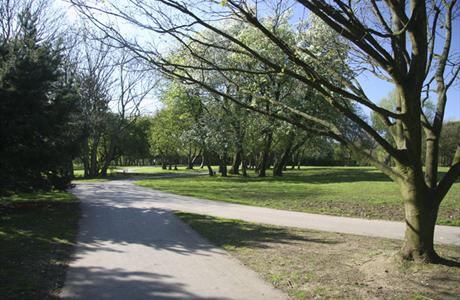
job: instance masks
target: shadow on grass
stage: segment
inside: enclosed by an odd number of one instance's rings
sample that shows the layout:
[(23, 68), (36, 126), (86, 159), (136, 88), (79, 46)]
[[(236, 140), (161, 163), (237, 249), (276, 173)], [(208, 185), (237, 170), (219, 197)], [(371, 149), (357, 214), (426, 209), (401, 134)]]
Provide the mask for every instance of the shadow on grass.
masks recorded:
[[(284, 176), (280, 177), (275, 177), (271, 176), (271, 170), (267, 171), (268, 175), (267, 177), (258, 177), (251, 172), (249, 177), (245, 177), (238, 175), (231, 175), (227, 177), (221, 177), (217, 175), (214, 177), (204, 176), (204, 180), (222, 180), (242, 183), (253, 182), (268, 182), (273, 181), (289, 183), (303, 183), (316, 184), (339, 183), (366, 182), (392, 182), (392, 180), (384, 174), (376, 170), (377, 169), (356, 167), (342, 168), (325, 167), (323, 168), (315, 168), (299, 170), (288, 170), (284, 172)], [(446, 171), (439, 171), (438, 175), (440, 179), (445, 175)], [(161, 179), (166, 177), (162, 177), (145, 178), (148, 179)], [(455, 181), (460, 183), (460, 178)]]
[(132, 180), (132, 181), (148, 179), (176, 178), (189, 177), (193, 177), (205, 175), (201, 173), (195, 172), (197, 173), (135, 173), (132, 172), (128, 173), (118, 173), (110, 174), (104, 177), (100, 176), (94, 177), (75, 177), (73, 180), (74, 183), (82, 182), (86, 183), (95, 182), (95, 183), (107, 181), (126, 180)]
[[(258, 177), (251, 172), (250, 176), (246, 177), (238, 175), (231, 175), (227, 177), (221, 177), (217, 175), (213, 177), (203, 176), (203, 180), (222, 180), (242, 183), (253, 182), (268, 182), (273, 181), (291, 183), (308, 183), (313, 184), (336, 183), (343, 183), (367, 181), (380, 182), (390, 182), (391, 180), (385, 175), (372, 169), (355, 169), (347, 168), (349, 169), (329, 168), (317, 168), (313, 169), (310, 169), (298, 171), (286, 171), (282, 177), (273, 177), (268, 170), (268, 177)], [(153, 179), (163, 179), (160, 177), (156, 178), (150, 178)]]
[(67, 262), (69, 261), (73, 247), (72, 243), (77, 233), (79, 214), (79, 202), (64, 202), (38, 201), (32, 202), (10, 203), (1, 207), (0, 212), (0, 299), (46, 299), (55, 298), (56, 290), (63, 285)]
[(331, 240), (310, 238), (303, 235), (292, 233), (292, 231), (281, 227), (274, 227), (266, 225), (262, 225), (235, 220), (224, 219), (203, 215), (192, 214), (181, 212), (175, 212), (177, 216), (191, 227), (205, 236), (214, 244), (219, 247), (240, 247), (263, 248), (267, 248), (271, 242), (289, 244), (303, 242), (326, 244), (337, 244), (339, 241)]

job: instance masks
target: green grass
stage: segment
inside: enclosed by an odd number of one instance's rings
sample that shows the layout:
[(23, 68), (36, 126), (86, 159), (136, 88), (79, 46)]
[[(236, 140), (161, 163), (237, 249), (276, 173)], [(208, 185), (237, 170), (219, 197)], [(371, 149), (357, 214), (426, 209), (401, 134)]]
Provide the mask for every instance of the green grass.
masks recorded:
[[(74, 169), (74, 177), (77, 179), (82, 179), (84, 176), (84, 170), (79, 168), (78, 169)], [(108, 176), (116, 174), (116, 170), (115, 168), (111, 168), (107, 170)]]
[(181, 175), (186, 174), (198, 174), (202, 173), (206, 174), (208, 170), (204, 169), (196, 168), (191, 170), (187, 169), (183, 166), (179, 166), (177, 170), (165, 170), (158, 166), (118, 166), (108, 170), (108, 176), (104, 178), (84, 178), (84, 169), (75, 169), (74, 171), (75, 181), (84, 182), (102, 182), (110, 180), (125, 179), (129, 177), (138, 176), (150, 175), (179, 174)]
[(64, 282), (66, 268), (69, 261), (78, 229), (78, 223), (80, 216), (79, 204), (71, 193), (54, 191), (24, 194), (15, 194), (8, 197), (0, 197), (0, 299), (57, 299), (57, 294)]
[(138, 166), (140, 167), (132, 166), (125, 166), (123, 167), (118, 167), (115, 169), (119, 172), (125, 170), (129, 173), (144, 174), (177, 174), (202, 173), (206, 173), (207, 169), (202, 169), (195, 167), (193, 170), (187, 169), (183, 166), (179, 166), (177, 170), (173, 170), (163, 169), (159, 166)]
[(427, 265), (403, 262), (397, 259), (396, 253), (401, 248), (401, 241), (379, 238), (264, 225), (235, 220), (225, 219), (187, 213), (177, 212), (176, 215), (191, 227), (218, 247), (222, 247), (248, 267), (259, 273), (266, 281), (285, 292), (293, 299), (457, 299), (460, 292), (458, 281), (460, 277), (460, 247), (436, 245), (437, 252), (458, 267), (451, 267), (443, 265)]
[(15, 193), (5, 196), (0, 196), (0, 204), (11, 203), (17, 203), (35, 201), (42, 201), (65, 202), (74, 201), (77, 199), (72, 194), (64, 191), (46, 191), (48, 192), (28, 193)]
[[(299, 171), (286, 171), (284, 177), (280, 178), (269, 177), (265, 178), (233, 176), (227, 178), (202, 176), (203, 177), (149, 179), (137, 182), (139, 185), (178, 194), (214, 200), (280, 209), (296, 211), (345, 216), (403, 221), (403, 208), (398, 186), (379, 171), (368, 167), (309, 167)], [(450, 191), (441, 206), (438, 220), (438, 224), (460, 226), (460, 182), (456, 182)]]

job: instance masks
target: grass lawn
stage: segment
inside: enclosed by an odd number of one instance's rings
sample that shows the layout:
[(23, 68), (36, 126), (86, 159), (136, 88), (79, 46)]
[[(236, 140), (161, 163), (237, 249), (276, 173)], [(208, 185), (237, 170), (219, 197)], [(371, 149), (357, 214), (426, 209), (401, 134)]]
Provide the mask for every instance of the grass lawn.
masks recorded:
[(0, 197), (0, 299), (57, 299), (57, 294), (64, 282), (66, 268), (70, 258), (78, 228), (80, 213), (79, 205), (74, 196), (69, 193), (55, 191), (30, 194), (15, 194), (8, 197)]
[[(163, 178), (138, 181), (139, 185), (179, 194), (207, 199), (288, 210), (346, 216), (403, 221), (403, 209), (398, 186), (379, 171), (369, 167), (308, 167), (298, 171), (287, 171), (283, 178), (256, 178), (253, 173), (251, 177), (231, 176), (225, 179), (219, 176), (211, 177), (206, 176), (177, 178)], [(438, 224), (460, 226), (460, 182), (456, 182), (443, 202), (439, 213)]]
[(423, 265), (414, 263), (402, 262), (396, 254), (401, 245), (401, 241), (352, 235), (270, 226), (193, 214), (178, 212), (176, 215), (217, 246), (223, 248), (240, 260), (243, 264), (259, 273), (263, 278), (295, 299), (457, 299), (460, 294), (460, 247), (448, 246), (437, 246), (437, 250), (444, 258), (448, 258), (457, 267), (450, 267), (442, 265)]
[(108, 176), (104, 178), (84, 178), (84, 169), (78, 169), (74, 170), (75, 181), (84, 182), (102, 182), (110, 180), (125, 179), (132, 177), (139, 176), (150, 175), (155, 176), (160, 175), (179, 174), (177, 175), (190, 174), (206, 174), (208, 170), (204, 169), (197, 168), (190, 170), (182, 166), (178, 166), (178, 170), (165, 170), (158, 166), (117, 166), (119, 167), (108, 169)]
[(203, 173), (207, 173), (207, 169), (204, 168), (202, 169), (195, 167), (193, 170), (187, 169), (183, 166), (178, 166), (178, 170), (173, 170), (163, 169), (159, 166), (138, 166), (140, 167), (132, 166), (126, 166), (124, 167), (117, 167), (117, 171), (119, 172), (125, 170), (129, 173), (144, 174), (178, 174)]

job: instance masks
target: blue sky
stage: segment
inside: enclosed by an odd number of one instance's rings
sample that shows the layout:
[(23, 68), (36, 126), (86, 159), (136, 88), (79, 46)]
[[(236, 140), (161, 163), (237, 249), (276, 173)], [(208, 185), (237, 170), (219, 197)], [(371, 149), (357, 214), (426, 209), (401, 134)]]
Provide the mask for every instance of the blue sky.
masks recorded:
[[(387, 96), (394, 88), (394, 86), (388, 82), (378, 78), (372, 74), (363, 74), (358, 77), (358, 80), (369, 98), (373, 101), (377, 103), (383, 98)], [(460, 80), (457, 80), (457, 85), (453, 85), (448, 92), (448, 99), (445, 114), (445, 120), (460, 120)], [(460, 56), (460, 17), (454, 21), (453, 28), (453, 38), (452, 42), (451, 53), (458, 53)], [(292, 20), (294, 24), (300, 20), (305, 19), (308, 13), (304, 8), (299, 5), (292, 6), (293, 12)], [(435, 102), (436, 97), (433, 94), (432, 100)], [(438, 48), (443, 45), (437, 45)], [(368, 114), (370, 112), (365, 110)]]
[[(375, 102), (379, 102), (383, 98), (387, 96), (393, 89), (393, 85), (376, 77), (372, 74), (362, 74), (358, 79), (361, 85), (370, 99)], [(452, 86), (448, 93), (448, 99), (445, 116), (445, 120), (460, 120), (460, 80), (457, 80), (457, 85)], [(453, 43), (451, 51), (454, 52), (460, 53), (460, 18), (454, 21)], [(304, 9), (299, 6), (294, 6), (293, 9), (294, 10), (292, 18), (294, 23), (300, 19), (304, 18), (307, 14)], [(155, 99), (152, 99), (143, 105), (146, 112), (154, 112), (160, 107), (159, 103)], [(68, 8), (68, 3), (64, 4), (61, 0), (57, 0), (65, 7), (67, 7), (69, 20), (74, 20), (77, 18), (75, 12)], [(431, 100), (435, 101), (435, 97)]]
[[(361, 75), (359, 78), (360, 83), (368, 96), (372, 100), (376, 102), (385, 97), (393, 90), (393, 85), (385, 81), (379, 79), (374, 76), (370, 75)], [(459, 83), (456, 86), (452, 86), (448, 92), (448, 99), (446, 107), (445, 116), (445, 121), (454, 120), (460, 120), (460, 81), (456, 81)], [(457, 51), (460, 51), (460, 38), (456, 38), (454, 42), (455, 42)], [(460, 23), (457, 21), (457, 29), (460, 29)], [(458, 35), (460, 34), (460, 30), (456, 30)]]

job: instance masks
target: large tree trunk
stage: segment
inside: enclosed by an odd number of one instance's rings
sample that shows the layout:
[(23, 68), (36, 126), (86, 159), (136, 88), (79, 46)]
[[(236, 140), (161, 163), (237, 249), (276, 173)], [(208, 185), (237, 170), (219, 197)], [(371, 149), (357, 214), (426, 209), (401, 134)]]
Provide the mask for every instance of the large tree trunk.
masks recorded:
[(433, 193), (432, 194), (423, 181), (407, 180), (399, 184), (404, 199), (405, 217), (406, 228), (405, 233), (405, 241), (402, 250), (402, 254), (405, 259), (427, 262), (436, 262), (439, 258), (435, 251), (433, 243), (435, 226), (439, 207)]

